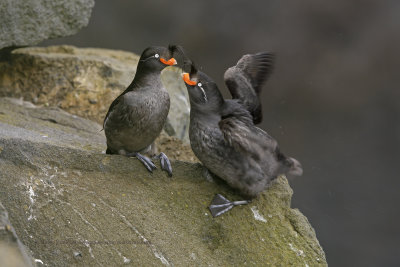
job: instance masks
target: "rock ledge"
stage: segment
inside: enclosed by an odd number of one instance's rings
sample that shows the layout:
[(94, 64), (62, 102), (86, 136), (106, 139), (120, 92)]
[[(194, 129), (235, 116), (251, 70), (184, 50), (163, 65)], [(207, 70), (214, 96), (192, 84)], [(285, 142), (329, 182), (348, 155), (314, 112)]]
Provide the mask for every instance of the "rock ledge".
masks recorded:
[(34, 258), (49, 266), (72, 265), (113, 265), (131, 264), (137, 266), (179, 265), (188, 266), (266, 265), (327, 266), (325, 256), (308, 221), (298, 210), (289, 208), (292, 192), (285, 177), (279, 177), (266, 192), (249, 205), (237, 207), (220, 217), (212, 218), (207, 207), (214, 194), (221, 193), (233, 200), (241, 199), (220, 180), (211, 182), (204, 178), (202, 165), (173, 160), (174, 176), (170, 179), (165, 172), (158, 170), (150, 175), (136, 159), (115, 155), (103, 155), (105, 140), (100, 125), (69, 114), (56, 108), (36, 107), (29, 103), (14, 99), (0, 98), (0, 200), (9, 212), (10, 220), (22, 242), (31, 250)]

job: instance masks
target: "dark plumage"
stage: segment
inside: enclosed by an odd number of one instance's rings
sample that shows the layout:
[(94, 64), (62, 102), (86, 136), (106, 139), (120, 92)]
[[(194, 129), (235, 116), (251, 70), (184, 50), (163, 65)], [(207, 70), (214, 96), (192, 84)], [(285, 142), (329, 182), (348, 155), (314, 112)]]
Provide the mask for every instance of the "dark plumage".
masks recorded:
[(262, 114), (261, 105), (259, 97), (263, 85), (272, 71), (274, 56), (270, 53), (261, 52), (253, 55), (245, 55), (238, 61), (237, 65), (226, 70), (224, 77), (225, 82), (234, 100), (235, 99), (239, 99), (244, 106), (252, 114), (254, 124), (259, 124), (262, 120)]
[(299, 162), (292, 158), (284, 156), (280, 151), (277, 142), (266, 132), (254, 125), (262, 120), (259, 96), (262, 87), (272, 69), (273, 61), (273, 55), (263, 52), (252, 55), (244, 55), (235, 66), (230, 68), (225, 73), (225, 82), (234, 99), (228, 100), (223, 98), (215, 82), (203, 72), (197, 70), (190, 62), (186, 64), (191, 66), (190, 74), (183, 74), (189, 94), (191, 106), (189, 135), (192, 148), (195, 154), (199, 159), (210, 171), (226, 181), (231, 186), (239, 190), (241, 194), (249, 198), (254, 198), (269, 185), (270, 181), (274, 179), (280, 174), (287, 174), (302, 175), (302, 168)]
[[(152, 46), (144, 50), (140, 58), (137, 68), (136, 74), (132, 82), (124, 92), (113, 101), (108, 111), (104, 120), (103, 126), (107, 140), (107, 154), (117, 154), (129, 156), (136, 156), (146, 167), (151, 172), (156, 167), (150, 159), (140, 154), (150, 152), (155, 153), (154, 141), (160, 133), (165, 123), (169, 111), (170, 103), (169, 95), (161, 82), (161, 71), (167, 66), (176, 64), (175, 60), (172, 56), (173, 47), (168, 48)], [(158, 157), (160, 158), (162, 168), (172, 175), (172, 169), (169, 161), (165, 154), (161, 153)]]

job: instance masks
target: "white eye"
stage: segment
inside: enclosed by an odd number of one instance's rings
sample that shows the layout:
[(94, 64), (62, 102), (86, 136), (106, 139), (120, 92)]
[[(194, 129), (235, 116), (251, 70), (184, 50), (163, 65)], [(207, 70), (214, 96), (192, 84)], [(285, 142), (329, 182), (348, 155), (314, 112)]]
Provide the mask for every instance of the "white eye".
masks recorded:
[(201, 87), (202, 85), (202, 83), (198, 83), (197, 86)]
[(155, 54), (154, 56), (155, 58), (159, 58), (159, 54)]

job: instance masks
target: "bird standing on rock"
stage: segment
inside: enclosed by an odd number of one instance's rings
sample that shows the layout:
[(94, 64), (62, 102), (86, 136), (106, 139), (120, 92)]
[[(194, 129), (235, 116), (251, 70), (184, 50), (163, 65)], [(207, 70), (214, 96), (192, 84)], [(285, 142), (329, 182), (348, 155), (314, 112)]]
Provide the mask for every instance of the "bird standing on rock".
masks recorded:
[[(108, 111), (104, 120), (103, 126), (107, 140), (107, 154), (118, 154), (130, 157), (137, 157), (151, 173), (156, 167), (151, 159), (141, 154), (149, 152), (154, 155), (156, 154), (154, 141), (159, 135), (166, 121), (170, 106), (170, 101), (168, 93), (163, 85), (161, 81), (161, 72), (165, 67), (177, 64), (176, 60), (172, 56), (174, 45), (168, 48), (152, 46), (144, 50), (139, 60), (135, 77), (132, 82), (124, 92), (113, 101)], [(172, 174), (172, 168), (169, 160), (163, 152), (157, 156), (160, 160), (162, 169), (168, 172), (171, 177)]]
[[(296, 160), (282, 154), (276, 141), (266, 132), (254, 125), (262, 120), (261, 106), (259, 96), (262, 86), (271, 72), (273, 63), (273, 57), (271, 53), (262, 52), (257, 54), (245, 55), (238, 61), (236, 66), (230, 68), (225, 72), (224, 79), (227, 86), (232, 95), (233, 99), (224, 99), (214, 81), (204, 73), (197, 70), (193, 64), (189, 62), (190, 73), (183, 73), (183, 79), (188, 90), (191, 106), (189, 136), (192, 149), (194, 153), (205, 166), (213, 173), (224, 180), (232, 187), (239, 190), (242, 195), (249, 199), (254, 198), (268, 186), (270, 182), (280, 174), (302, 175), (302, 165)], [(223, 207), (231, 208), (233, 204), (218, 194), (214, 199), (211, 206), (219, 209), (218, 213), (212, 215), (218, 216), (226, 211)], [(245, 204), (242, 200), (239, 204)]]

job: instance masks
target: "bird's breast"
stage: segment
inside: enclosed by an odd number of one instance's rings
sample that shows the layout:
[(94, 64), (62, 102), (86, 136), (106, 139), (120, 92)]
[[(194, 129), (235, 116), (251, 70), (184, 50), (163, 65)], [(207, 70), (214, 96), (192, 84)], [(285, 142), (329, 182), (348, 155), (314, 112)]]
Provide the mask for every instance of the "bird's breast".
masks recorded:
[(138, 151), (150, 145), (157, 137), (160, 133), (166, 121), (170, 104), (168, 93), (160, 90), (160, 91), (154, 93), (150, 92), (140, 94), (136, 92), (128, 93), (124, 96), (124, 101), (121, 102), (110, 115), (105, 124), (105, 129), (108, 145), (116, 150), (123, 149), (127, 151)]
[(232, 149), (227, 145), (219, 128), (217, 125), (205, 124), (201, 123), (191, 122), (189, 130), (189, 136), (191, 144), (192, 149), (195, 154), (204, 165), (211, 170), (214, 169), (214, 166), (229, 164), (229, 155)]

